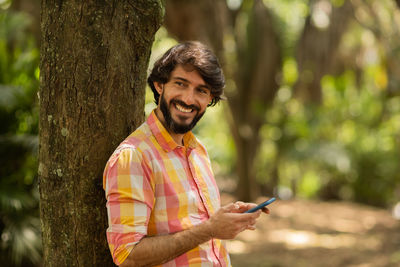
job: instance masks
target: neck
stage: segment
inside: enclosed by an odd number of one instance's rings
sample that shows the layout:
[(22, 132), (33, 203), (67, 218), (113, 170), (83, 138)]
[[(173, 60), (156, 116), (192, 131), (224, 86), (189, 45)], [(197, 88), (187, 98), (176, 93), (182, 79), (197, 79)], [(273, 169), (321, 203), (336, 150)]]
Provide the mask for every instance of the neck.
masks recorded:
[(155, 113), (157, 117), (160, 121), (171, 136), (174, 141), (179, 145), (184, 145), (183, 142), (183, 138), (184, 134), (178, 134), (170, 130), (168, 126), (167, 126), (163, 115), (160, 109), (158, 107), (155, 112)]

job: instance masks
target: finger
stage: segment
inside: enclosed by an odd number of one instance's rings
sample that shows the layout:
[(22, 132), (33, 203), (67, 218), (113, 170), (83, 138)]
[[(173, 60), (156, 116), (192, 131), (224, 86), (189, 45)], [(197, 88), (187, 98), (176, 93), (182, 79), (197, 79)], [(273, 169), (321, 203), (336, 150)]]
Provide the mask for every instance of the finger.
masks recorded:
[(241, 223), (242, 223), (246, 224), (255, 219), (259, 216), (258, 213), (254, 212), (255, 213), (240, 213), (234, 214), (237, 216), (234, 216), (236, 222)]
[(257, 218), (261, 215), (262, 211), (260, 210), (257, 211), (252, 214), (254, 214), (254, 218)]
[(242, 216), (245, 215), (242, 213), (232, 212), (228, 212), (224, 214), (224, 220), (226, 220), (230, 222), (230, 224), (235, 225), (243, 225), (248, 224), (251, 218), (251, 217), (246, 216)]
[(266, 207), (263, 207), (262, 209), (262, 213), (263, 212), (267, 214), (270, 214), (270, 210)]
[(247, 208), (249, 209), (253, 208), (257, 206), (257, 204), (253, 203), (246, 203)]
[(251, 227), (255, 228), (256, 224), (256, 222), (252, 222), (248, 224), (247, 226), (248, 227), (246, 228)]
[(244, 202), (240, 201), (236, 201), (238, 202), (235, 202), (235, 204), (237, 207), (237, 208), (236, 212), (238, 213), (242, 213), (246, 211), (247, 210), (248, 210), (247, 206)]
[(255, 225), (248, 225), (246, 229), (249, 230), (256, 230), (256, 229)]
[(221, 208), (224, 212), (232, 212), (232, 211), (237, 209), (237, 205), (236, 207), (234, 203), (230, 203), (226, 205)]
[(238, 201), (234, 202), (240, 206), (246, 205), (244, 202), (240, 201)]
[(253, 222), (255, 222), (260, 215), (261, 213), (261, 211), (257, 211), (259, 212), (250, 213), (246, 213), (234, 214), (238, 216), (232, 216), (232, 222), (246, 225), (250, 224)]

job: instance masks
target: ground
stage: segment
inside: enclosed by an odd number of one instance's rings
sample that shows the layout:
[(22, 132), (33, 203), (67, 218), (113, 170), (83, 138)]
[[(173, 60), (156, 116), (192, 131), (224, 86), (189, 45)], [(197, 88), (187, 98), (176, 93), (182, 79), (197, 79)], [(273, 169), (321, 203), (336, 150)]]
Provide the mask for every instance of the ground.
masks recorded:
[[(231, 254), (232, 266), (237, 267), (285, 267), (289, 266), (300, 267), (325, 267), (329, 266), (370, 267), (383, 267), (400, 266), (400, 222), (392, 217), (390, 211), (347, 202), (328, 202), (297, 200), (286, 201), (280, 200), (270, 205), (271, 215), (263, 215), (257, 222), (257, 231), (246, 231), (238, 235), (236, 239), (228, 242), (228, 248)], [(234, 200), (230, 195), (222, 195), (222, 203), (228, 203)], [(260, 199), (256, 202), (260, 202), (266, 199)]]

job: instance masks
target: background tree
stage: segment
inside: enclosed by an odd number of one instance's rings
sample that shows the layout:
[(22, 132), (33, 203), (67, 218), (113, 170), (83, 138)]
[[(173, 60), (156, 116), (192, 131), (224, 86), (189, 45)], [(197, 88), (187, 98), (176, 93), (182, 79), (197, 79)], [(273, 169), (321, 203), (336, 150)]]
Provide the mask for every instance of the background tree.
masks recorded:
[(343, 35), (346, 31), (349, 22), (352, 17), (352, 1), (345, 1), (341, 4), (334, 5), (327, 1), (320, 1), (312, 0), (309, 14), (306, 19), (302, 34), (296, 48), (296, 60), (298, 68), (299, 77), (294, 87), (295, 93), (305, 101), (317, 104), (321, 103), (322, 99), (321, 84), (321, 80), (324, 75), (331, 73), (335, 62), (338, 58), (337, 53)]
[(226, 19), (226, 0), (204, 0), (200, 1), (192, 0), (166, 0), (166, 14), (164, 24), (170, 34), (179, 40), (200, 40), (204, 43), (213, 48), (216, 54), (222, 55), (223, 51), (223, 42)]
[(25, 14), (30, 23), (29, 24), (28, 28), (29, 32), (33, 35), (35, 41), (38, 47), (40, 47), (41, 34), (40, 29), (40, 5), (41, 1), (39, 0), (12, 0), (11, 4), (10, 9)]
[(40, 72), (40, 124), (39, 171), (40, 211), (43, 235), (44, 261), (45, 266), (108, 266), (112, 265), (105, 237), (107, 222), (104, 193), (102, 187), (102, 173), (107, 159), (118, 144), (130, 133), (144, 121), (144, 92), (147, 66), (154, 35), (162, 21), (162, 6), (160, 1), (154, 0), (132, 1), (81, 2), (69, 1), (50, 1), (42, 0), (42, 32)]

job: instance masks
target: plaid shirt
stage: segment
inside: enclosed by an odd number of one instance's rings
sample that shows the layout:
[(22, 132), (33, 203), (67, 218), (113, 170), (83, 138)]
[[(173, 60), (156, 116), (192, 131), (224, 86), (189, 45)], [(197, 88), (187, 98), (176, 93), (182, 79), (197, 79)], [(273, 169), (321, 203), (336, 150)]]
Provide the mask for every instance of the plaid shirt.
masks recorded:
[[(133, 248), (143, 237), (169, 234), (185, 230), (206, 220), (220, 207), (220, 198), (218, 189), (213, 176), (208, 155), (205, 148), (198, 141), (191, 132), (184, 135), (184, 146), (179, 146), (172, 138), (158, 119), (153, 110), (146, 122), (121, 143), (110, 158), (104, 171), (103, 184), (107, 200), (108, 221), (107, 238), (114, 262), (120, 265), (127, 257)], [(229, 257), (224, 242), (218, 239), (212, 239), (161, 266), (231, 266)]]

